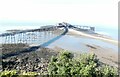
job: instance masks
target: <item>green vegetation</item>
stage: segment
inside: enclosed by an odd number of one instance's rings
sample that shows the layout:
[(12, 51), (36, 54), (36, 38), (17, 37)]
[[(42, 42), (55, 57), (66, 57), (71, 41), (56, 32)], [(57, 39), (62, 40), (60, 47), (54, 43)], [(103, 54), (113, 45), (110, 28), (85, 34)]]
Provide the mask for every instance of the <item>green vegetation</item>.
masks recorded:
[[(57, 76), (60, 75), (64, 75), (66, 77), (67, 74), (67, 76), (71, 76), (75, 75), (73, 76), (86, 77), (114, 77), (118, 76), (118, 74), (117, 69), (107, 65), (101, 64), (102, 63), (98, 60), (96, 55), (94, 54), (81, 54), (78, 56), (77, 57), (73, 54), (69, 52), (65, 51), (66, 52), (62, 52), (56, 57), (52, 56), (51, 60), (48, 65), (48, 71), (49, 75), (54, 75), (53, 77), (57, 75)], [(10, 71), (3, 71), (0, 73), (0, 77), (36, 77), (34, 76), (40, 75), (40, 74), (33, 72), (28, 72), (20, 71), (12, 70)]]
[(4, 70), (6, 71), (4, 71), (0, 73), (0, 77), (12, 77), (16, 75), (16, 70), (8, 71)]
[[(0, 73), (0, 77), (34, 77), (38, 75), (38, 74), (34, 72), (30, 72), (20, 71), (13, 70), (9, 71), (4, 70), (6, 71), (4, 71)], [(19, 73), (19, 74), (18, 75), (18, 73)]]
[(114, 68), (106, 65), (101, 65), (95, 54), (81, 54), (80, 57), (76, 58), (75, 58), (72, 56), (74, 55), (69, 52), (62, 52), (59, 56), (56, 57), (52, 57), (48, 67), (48, 71), (50, 75), (66, 75), (70, 76), (75, 75), (77, 76), (78, 75), (82, 77), (85, 77), (83, 76), (88, 77), (116, 77), (117, 75), (117, 69)]

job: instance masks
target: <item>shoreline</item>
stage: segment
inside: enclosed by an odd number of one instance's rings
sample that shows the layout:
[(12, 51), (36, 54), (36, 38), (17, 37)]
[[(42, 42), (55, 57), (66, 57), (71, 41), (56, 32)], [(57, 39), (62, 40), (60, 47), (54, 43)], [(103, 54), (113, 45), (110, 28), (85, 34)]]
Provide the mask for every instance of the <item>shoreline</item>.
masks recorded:
[[(47, 71), (48, 63), (49, 63), (52, 56), (56, 56), (61, 52), (59, 51), (69, 51), (64, 49), (63, 49), (59, 47), (49, 48), (45, 47), (41, 47), (35, 51), (31, 52), (24, 53), (17, 55), (9, 57), (5, 59), (2, 59), (2, 64), (5, 71), (5, 69), (8, 70), (6, 69), (10, 70), (14, 69), (19, 70), (24, 70), (28, 72), (36, 72), (43, 73), (47, 73)], [(88, 54), (91, 53), (96, 53), (94, 54), (98, 56), (96, 57), (100, 60), (99, 61), (106, 65), (112, 66), (118, 68), (117, 62), (115, 61), (118, 61), (117, 58), (116, 54), (110, 53), (109, 54), (107, 53), (100, 52), (103, 51), (101, 47), (93, 46), (96, 48), (91, 48), (91, 52), (88, 52)], [(74, 52), (70, 51), (68, 52), (74, 53), (76, 56), (83, 53), (80, 52)], [(2, 52), (6, 51), (5, 49), (8, 49), (9, 53), (10, 52), (8, 48), (10, 45), (7, 46), (7, 45), (4, 45), (8, 47), (6, 48), (7, 47), (3, 47), (5, 48), (4, 51)], [(13, 45), (12, 49), (15, 48), (17, 47), (15, 46), (17, 45)], [(19, 47), (21, 46), (22, 47), (23, 47), (21, 44), (20, 46), (16, 46)], [(98, 49), (97, 51), (95, 50)]]

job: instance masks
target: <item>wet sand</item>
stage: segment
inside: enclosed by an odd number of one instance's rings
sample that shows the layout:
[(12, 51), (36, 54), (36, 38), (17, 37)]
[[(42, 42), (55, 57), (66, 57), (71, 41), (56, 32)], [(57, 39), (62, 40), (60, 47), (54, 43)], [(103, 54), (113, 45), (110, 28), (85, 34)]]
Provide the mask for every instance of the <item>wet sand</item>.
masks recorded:
[[(110, 48), (106, 48), (101, 45), (101, 46), (89, 44), (85, 44), (88, 48), (88, 49), (91, 51), (86, 53), (95, 53), (99, 59), (99, 60), (105, 64), (115, 67), (118, 67), (118, 62), (119, 64), (118, 59), (118, 51), (117, 53), (114, 49)], [(68, 35), (74, 36), (80, 38), (84, 37), (89, 38), (91, 38), (103, 41), (103, 42), (107, 42), (112, 44), (116, 46), (118, 46), (118, 41), (111, 38), (111, 37), (98, 34), (93, 34), (95, 33), (91, 34), (88, 34), (84, 32), (78, 31), (71, 29), (70, 28), (67, 34)], [(57, 49), (62, 50), (62, 48), (57, 46), (54, 46), (53, 49)], [(83, 53), (81, 52), (76, 52), (79, 53)]]
[[(100, 61), (106, 64), (111, 66), (118, 67), (118, 53), (116, 52), (114, 52), (114, 50), (106, 48), (105, 48), (98, 46), (95, 45), (93, 46), (94, 48), (89, 48), (91, 51), (87, 53), (95, 53)], [(95, 47), (97, 49), (94, 49)]]
[[(113, 49), (107, 48), (101, 46), (95, 45), (87, 45), (87, 44), (85, 45), (89, 48), (90, 52), (87, 53), (94, 53), (98, 56), (99, 60), (105, 64), (116, 67), (118, 67), (118, 52), (114, 51)], [(98, 34), (89, 34), (82, 32), (71, 29), (70, 28), (68, 33), (66, 34), (71, 35), (78, 37), (84, 37), (91, 38), (104, 41), (104, 42), (108, 42), (114, 44), (114, 45), (118, 45), (118, 41), (115, 40), (111, 38), (106, 37), (98, 36)]]
[[(118, 53), (117, 52), (114, 52), (114, 50), (108, 49), (107, 48), (104, 48), (96, 45), (92, 45), (92, 46), (90, 45), (89, 46), (91, 46), (91, 47), (88, 47), (90, 51), (90, 52), (85, 52), (85, 53), (93, 53), (98, 56), (97, 56), (100, 62), (102, 62), (103, 64), (109, 65), (118, 68), (118, 64), (119, 62), (118, 62)], [(56, 46), (51, 49), (59, 49), (59, 50), (65, 50), (61, 48)], [(81, 54), (81, 53), (84, 53), (84, 52), (75, 52), (75, 51), (70, 51), (70, 52), (76, 53), (76, 54)], [(86, 45), (87, 46), (87, 45)], [(69, 51), (69, 50), (68, 51)]]

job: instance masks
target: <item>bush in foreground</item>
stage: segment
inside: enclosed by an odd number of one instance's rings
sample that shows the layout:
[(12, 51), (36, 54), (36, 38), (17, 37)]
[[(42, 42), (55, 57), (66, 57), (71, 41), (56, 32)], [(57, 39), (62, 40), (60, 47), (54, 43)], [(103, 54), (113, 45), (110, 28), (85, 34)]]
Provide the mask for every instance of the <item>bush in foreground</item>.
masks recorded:
[[(117, 69), (107, 65), (101, 65), (100, 61), (98, 60), (96, 55), (94, 54), (80, 54), (80, 56), (78, 57), (74, 57), (72, 53), (68, 52), (64, 52), (60, 53), (57, 57), (52, 57), (50, 62), (48, 66), (48, 70), (49, 74), (45, 76), (51, 75), (50, 76), (54, 77), (55, 75), (55, 77), (59, 76), (59, 77), (64, 75), (64, 77), (68, 76), (71, 77), (69, 76), (73, 77), (71, 76), (82, 77), (114, 77), (118, 76)], [(0, 72), (0, 77), (35, 77), (39, 75), (42, 75), (34, 72), (25, 72), (21, 70), (17, 71), (16, 70), (13, 70), (9, 71), (4, 71)]]
[(78, 75), (82, 77), (86, 76), (89, 77), (116, 77), (117, 75), (117, 69), (114, 68), (107, 65), (101, 65), (95, 54), (81, 54), (80, 57), (76, 58), (75, 58), (72, 56), (73, 54), (69, 52), (62, 52), (59, 56), (55, 57), (52, 57), (48, 67), (48, 71), (50, 75), (64, 75), (71, 76), (75, 75), (78, 76)]

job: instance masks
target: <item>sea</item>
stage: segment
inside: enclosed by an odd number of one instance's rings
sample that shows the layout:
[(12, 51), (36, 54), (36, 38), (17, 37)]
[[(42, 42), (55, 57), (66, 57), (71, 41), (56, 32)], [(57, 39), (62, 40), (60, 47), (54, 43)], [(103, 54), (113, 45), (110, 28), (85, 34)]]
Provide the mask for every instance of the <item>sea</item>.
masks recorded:
[[(0, 25), (0, 34), (5, 33), (7, 29), (8, 30), (17, 29), (23, 29), (21, 30), (28, 29), (36, 29), (42, 27), (40, 26), (52, 25), (56, 25), (54, 24), (40, 24), (34, 25), (36, 24), (29, 24), (31, 25), (27, 24), (29, 25), (25, 24), (26, 25), (22, 24), (19, 25), (18, 23), (18, 25), (14, 24), (16, 25), (12, 25), (6, 24), (8, 25), (3, 24), (5, 25)], [(95, 32), (100, 34), (109, 36), (116, 40), (118, 40), (118, 27), (115, 27), (111, 26), (113, 27), (107, 26), (99, 26), (95, 25), (97, 26), (92, 26), (95, 27)]]
[[(68, 35), (66, 36), (65, 36), (59, 39), (53, 43), (48, 46), (49, 47), (56, 47), (54, 46), (60, 47), (64, 49), (66, 49), (72, 51), (83, 51), (88, 52), (89, 50), (85, 45), (87, 44), (101, 46), (107, 48), (112, 49), (116, 52), (118, 52), (118, 46), (114, 45), (110, 43), (105, 42), (100, 40), (93, 39), (83, 38), (76, 37)], [(26, 25), (27, 24), (23, 25), (23, 24), (21, 25), (17, 24), (19, 25), (14, 24), (16, 25), (12, 25), (6, 24), (8, 25), (3, 24), (5, 25), (0, 25), (0, 34), (5, 33), (6, 33), (6, 30), (19, 29), (25, 30), (26, 29), (36, 29), (42, 27), (40, 26), (52, 25), (56, 25), (54, 24), (40, 24), (34, 25), (36, 24), (28, 25), (30, 24)], [(113, 27), (99, 26), (94, 26), (95, 28), (95, 32), (101, 34), (106, 35), (114, 39), (114, 40), (118, 40), (118, 29), (117, 27)], [(40, 43), (38, 42), (37, 42), (38, 44)]]

